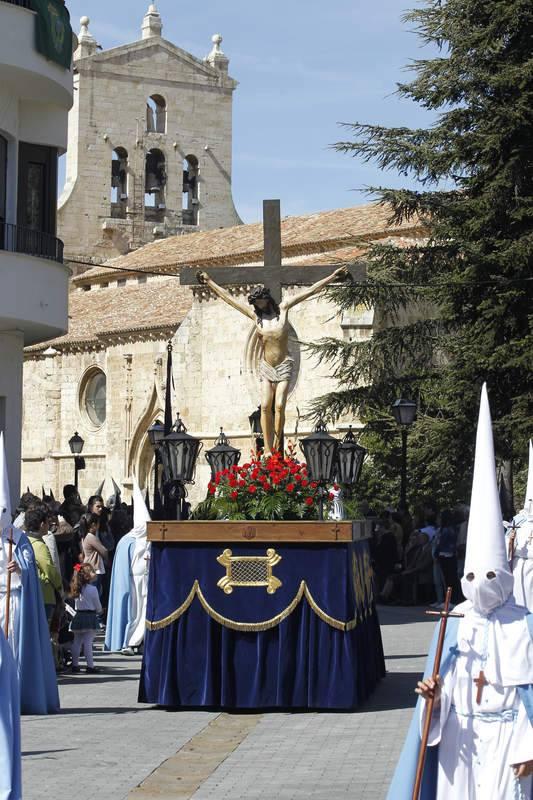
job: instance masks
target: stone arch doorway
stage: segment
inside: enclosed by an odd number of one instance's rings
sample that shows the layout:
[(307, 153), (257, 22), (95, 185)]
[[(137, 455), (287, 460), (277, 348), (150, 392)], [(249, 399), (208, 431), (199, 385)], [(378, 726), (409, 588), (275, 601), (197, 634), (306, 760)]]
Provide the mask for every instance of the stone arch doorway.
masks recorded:
[(145, 408), (138, 420), (132, 437), (128, 461), (128, 476), (135, 475), (142, 490), (149, 489), (151, 498), (153, 497), (154, 479), (154, 453), (148, 437), (148, 429), (155, 421), (164, 419), (164, 412), (154, 384), (151, 395)]

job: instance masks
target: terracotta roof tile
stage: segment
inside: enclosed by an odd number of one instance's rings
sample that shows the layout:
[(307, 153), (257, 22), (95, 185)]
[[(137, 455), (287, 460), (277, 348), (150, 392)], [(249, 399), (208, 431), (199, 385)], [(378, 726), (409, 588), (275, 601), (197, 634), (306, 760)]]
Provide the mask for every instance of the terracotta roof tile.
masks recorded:
[[(74, 278), (69, 301), (69, 332), (64, 336), (27, 348), (26, 352), (38, 352), (50, 347), (103, 344), (108, 336), (168, 328), (177, 328), (191, 307), (193, 295), (191, 287), (181, 287), (177, 277), (168, 277), (169, 271), (178, 273), (181, 265), (246, 265), (263, 263), (263, 231), (262, 222), (230, 228), (172, 237), (152, 243)], [(282, 220), (282, 239), (283, 263), (320, 264), (348, 262), (364, 254), (365, 243), (378, 239), (389, 239), (401, 246), (421, 234), (421, 225), (417, 221), (393, 228), (388, 225), (389, 210), (374, 204), (347, 209), (336, 210)], [(167, 277), (151, 278), (145, 283), (137, 283), (132, 271), (125, 285), (96, 288), (101, 282), (120, 279), (128, 274), (110, 270), (109, 265), (137, 271), (166, 271)], [(90, 292), (78, 287), (92, 285)]]
[[(82, 284), (103, 279), (114, 272), (110, 267), (146, 271), (170, 271), (183, 265), (200, 266), (212, 264), (229, 265), (248, 263), (254, 260), (262, 261), (263, 249), (263, 227), (261, 222), (233, 227), (169, 237), (146, 245), (133, 252), (110, 261), (105, 265), (94, 268), (74, 278), (75, 283)], [(281, 221), (282, 249), (284, 257), (304, 256), (336, 249), (346, 245), (392, 235), (399, 235), (421, 228), (420, 223), (416, 221), (393, 227), (389, 226), (390, 209), (376, 204), (367, 204), (350, 208), (316, 213), (311, 215), (288, 217)]]
[(145, 284), (128, 283), (124, 286), (93, 289), (89, 291), (72, 289), (69, 296), (69, 332), (64, 336), (27, 348), (26, 352), (37, 352), (50, 346), (59, 347), (81, 343), (93, 344), (100, 341), (105, 341), (106, 337), (127, 332), (179, 326), (192, 305), (192, 293), (190, 289), (180, 286), (177, 278), (151, 279)]

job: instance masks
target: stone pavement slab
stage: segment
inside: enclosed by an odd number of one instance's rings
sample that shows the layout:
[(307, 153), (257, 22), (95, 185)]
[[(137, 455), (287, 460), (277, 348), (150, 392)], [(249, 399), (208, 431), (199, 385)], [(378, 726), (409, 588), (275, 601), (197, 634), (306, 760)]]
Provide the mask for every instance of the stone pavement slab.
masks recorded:
[(415, 702), (414, 685), (424, 665), (434, 622), (424, 618), (424, 608), (382, 607), (379, 612), (389, 675), (358, 713), (267, 714), (263, 716), (241, 745), (230, 754), (191, 797), (196, 800), (297, 800), (305, 798), (317, 800), (384, 800), (402, 746)]
[(95, 664), (105, 669), (105, 673), (97, 675), (66, 675), (60, 677), (61, 714), (48, 716), (26, 716), (22, 718), (23, 780), (24, 800), (42, 800), (46, 796), (61, 800), (121, 800), (165, 759), (174, 754), (213, 719), (217, 714), (205, 712), (163, 712), (137, 703), (140, 658), (96, 652)]
[(53, 796), (55, 800), (124, 800), (128, 797), (138, 800), (190, 800), (277, 800), (383, 800), (406, 733), (415, 699), (413, 691), (418, 673), (422, 671), (434, 623), (423, 616), (424, 608), (380, 608), (388, 675), (362, 709), (358, 713), (244, 714), (220, 714), (202, 711), (168, 712), (137, 704), (140, 658), (97, 653), (96, 663), (106, 669), (102, 675), (70, 675), (60, 678), (61, 713), (53, 717), (23, 717), (23, 764), (24, 800), (40, 800), (44, 796)]

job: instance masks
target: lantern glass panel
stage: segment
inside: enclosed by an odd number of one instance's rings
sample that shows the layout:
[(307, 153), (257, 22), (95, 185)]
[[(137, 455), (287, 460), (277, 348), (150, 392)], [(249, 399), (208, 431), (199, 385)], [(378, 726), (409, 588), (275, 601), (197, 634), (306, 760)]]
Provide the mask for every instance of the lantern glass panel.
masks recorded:
[(230, 468), (238, 463), (241, 455), (239, 450), (231, 446), (221, 427), (220, 435), (216, 442), (214, 447), (207, 451), (205, 455), (211, 469), (212, 479), (219, 472)]
[(397, 423), (401, 425), (409, 425), (413, 424), (416, 418), (417, 406), (415, 402), (413, 401), (402, 399), (398, 399), (392, 406), (392, 412)]
[(81, 454), (84, 445), (84, 441), (82, 437), (76, 431), (74, 435), (70, 438), (69, 443), (70, 450), (73, 455), (77, 455)]
[(197, 457), (201, 444), (199, 440), (187, 434), (179, 417), (173, 429), (162, 441), (162, 457), (167, 479), (183, 483), (192, 481)]
[(301, 441), (301, 444), (307, 464), (309, 476), (311, 480), (321, 483), (327, 483), (332, 481), (337, 458), (339, 443), (336, 439), (328, 434), (324, 431), (317, 431)]

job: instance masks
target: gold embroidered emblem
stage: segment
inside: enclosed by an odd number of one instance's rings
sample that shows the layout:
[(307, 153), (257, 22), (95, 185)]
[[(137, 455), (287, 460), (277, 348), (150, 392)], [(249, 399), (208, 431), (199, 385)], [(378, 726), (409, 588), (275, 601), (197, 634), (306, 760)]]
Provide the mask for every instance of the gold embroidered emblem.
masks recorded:
[(225, 549), (222, 554), (217, 557), (217, 561), (226, 569), (226, 575), (216, 583), (226, 594), (232, 594), (234, 587), (265, 586), (268, 594), (273, 594), (283, 583), (272, 574), (272, 569), (283, 559), (272, 547), (266, 550), (266, 556), (233, 556), (231, 549)]

